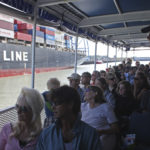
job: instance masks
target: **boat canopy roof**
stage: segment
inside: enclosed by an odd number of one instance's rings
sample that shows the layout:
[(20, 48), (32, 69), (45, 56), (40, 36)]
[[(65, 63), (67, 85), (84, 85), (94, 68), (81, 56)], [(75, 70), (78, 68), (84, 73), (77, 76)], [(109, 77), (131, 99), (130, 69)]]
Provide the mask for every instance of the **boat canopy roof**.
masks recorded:
[(19, 18), (32, 23), (33, 21), (35, 8), (37, 8), (37, 24), (41, 25), (54, 27), (63, 31), (67, 32), (71, 34), (77, 35), (77, 32), (81, 37), (85, 37), (91, 40), (98, 41), (109, 44), (116, 47), (125, 47), (127, 51), (131, 48), (144, 47), (149, 47), (150, 43), (147, 39), (147, 33), (143, 33), (148, 31), (143, 30), (150, 25), (150, 0), (0, 0), (0, 12), (15, 17)]

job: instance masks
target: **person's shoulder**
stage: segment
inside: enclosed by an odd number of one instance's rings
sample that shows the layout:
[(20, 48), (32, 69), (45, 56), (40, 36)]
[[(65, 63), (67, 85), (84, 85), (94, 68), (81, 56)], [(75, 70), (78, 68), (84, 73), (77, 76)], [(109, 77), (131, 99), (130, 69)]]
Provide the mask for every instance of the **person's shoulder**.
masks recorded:
[(9, 135), (12, 131), (12, 124), (10, 123), (6, 124), (5, 124), (1, 130), (2, 133), (6, 135)]
[(12, 123), (8, 123), (4, 125), (2, 129), (6, 129), (4, 130), (8, 129), (6, 130), (11, 129), (12, 129)]

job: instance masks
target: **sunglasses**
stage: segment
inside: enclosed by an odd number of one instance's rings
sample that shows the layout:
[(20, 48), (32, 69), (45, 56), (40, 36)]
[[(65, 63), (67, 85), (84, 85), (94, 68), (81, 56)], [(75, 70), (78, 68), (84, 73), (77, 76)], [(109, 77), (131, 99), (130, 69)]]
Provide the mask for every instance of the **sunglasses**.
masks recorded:
[(51, 102), (51, 104), (54, 108), (54, 106), (58, 106), (64, 104), (64, 102), (62, 101), (53, 101), (55, 102)]
[(29, 108), (25, 106), (20, 106), (17, 104), (16, 104), (15, 108), (18, 112), (22, 113), (20, 112), (25, 113), (29, 112)]

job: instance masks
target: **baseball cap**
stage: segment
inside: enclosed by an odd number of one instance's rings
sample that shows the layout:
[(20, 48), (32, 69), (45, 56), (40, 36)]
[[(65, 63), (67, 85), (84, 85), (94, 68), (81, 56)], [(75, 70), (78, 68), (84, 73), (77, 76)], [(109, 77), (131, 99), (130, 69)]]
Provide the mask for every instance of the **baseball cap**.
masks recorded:
[(76, 79), (80, 80), (80, 75), (76, 73), (72, 73), (71, 76), (67, 77), (69, 79)]
[(141, 29), (141, 32), (144, 33), (150, 32), (150, 25)]

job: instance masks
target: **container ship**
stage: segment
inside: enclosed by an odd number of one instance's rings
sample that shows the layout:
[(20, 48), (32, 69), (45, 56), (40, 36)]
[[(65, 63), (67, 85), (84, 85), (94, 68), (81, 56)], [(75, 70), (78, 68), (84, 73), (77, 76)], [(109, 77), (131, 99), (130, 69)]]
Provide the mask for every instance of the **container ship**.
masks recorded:
[[(16, 76), (17, 75), (30, 74), (31, 72), (31, 57), (32, 57), (31, 53), (32, 53), (31, 49), (32, 39), (33, 25), (10, 17), (3, 14), (0, 14), (0, 77)], [(75, 50), (75, 37), (70, 35), (66, 33), (53, 28), (40, 26), (36, 26), (36, 40), (35, 63), (35, 71), (36, 73), (45, 72), (56, 70), (71, 68), (74, 66)], [(84, 51), (78, 51), (77, 56), (78, 54), (77, 59), (80, 60), (85, 57), (85, 55)]]

